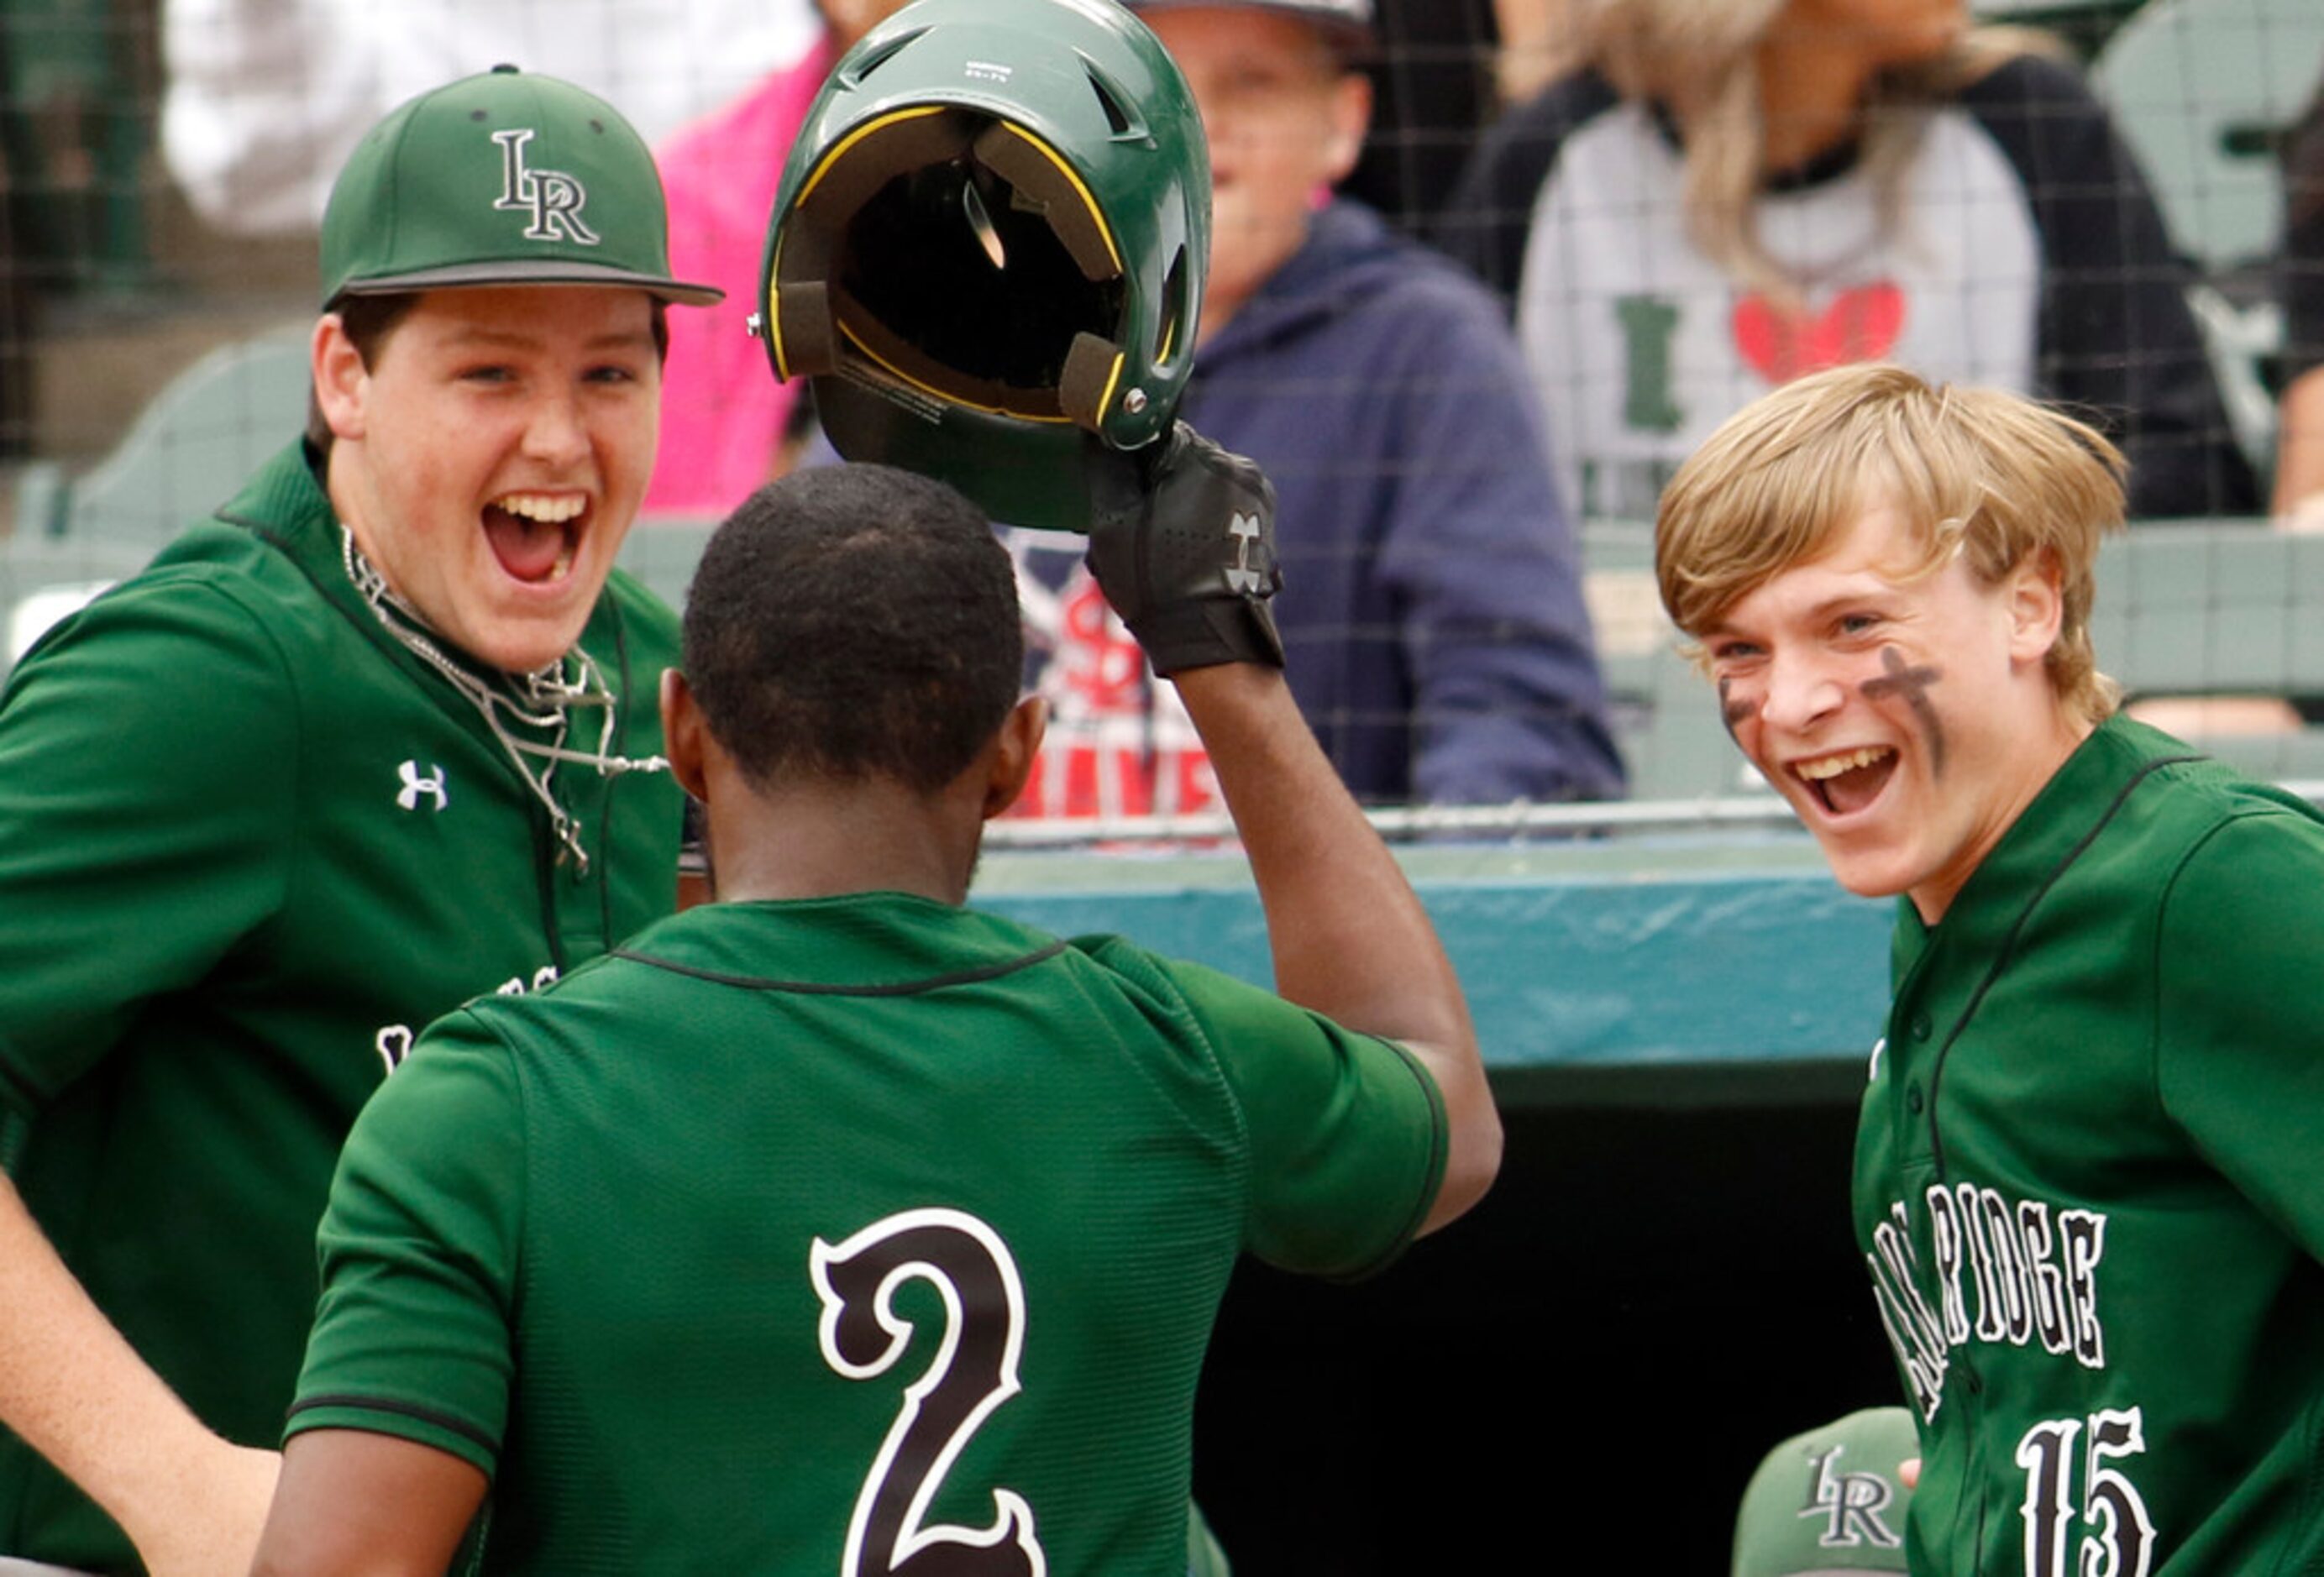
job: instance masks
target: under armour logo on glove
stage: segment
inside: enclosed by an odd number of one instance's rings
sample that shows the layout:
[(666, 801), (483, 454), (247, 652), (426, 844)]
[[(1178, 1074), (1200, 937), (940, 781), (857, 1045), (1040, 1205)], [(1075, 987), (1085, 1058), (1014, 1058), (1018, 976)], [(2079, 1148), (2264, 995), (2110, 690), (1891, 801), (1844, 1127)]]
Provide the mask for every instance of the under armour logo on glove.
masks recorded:
[(1242, 595), (1263, 596), (1271, 595), (1274, 588), (1267, 585), (1261, 574), (1250, 566), (1251, 552), (1261, 533), (1261, 522), (1256, 514), (1236, 513), (1230, 519), (1229, 532), (1236, 540), (1236, 562), (1224, 572), (1230, 589)]
[(438, 764), (431, 763), (432, 775), (421, 776), (415, 760), (406, 760), (398, 767), (402, 786), (397, 790), (396, 802), (405, 811), (416, 811), (422, 795), (432, 796), (434, 810), (440, 812), (447, 807), (447, 797), (444, 770)]
[(1255, 463), (1221, 448), (1180, 421), (1167, 438), (1129, 455), (1106, 450), (1092, 465), (1093, 507), (1088, 564), (1102, 590), (1160, 675), (1234, 661), (1283, 666), (1283, 647), (1266, 603), (1282, 583), (1272, 537), (1275, 500), (1272, 487)]

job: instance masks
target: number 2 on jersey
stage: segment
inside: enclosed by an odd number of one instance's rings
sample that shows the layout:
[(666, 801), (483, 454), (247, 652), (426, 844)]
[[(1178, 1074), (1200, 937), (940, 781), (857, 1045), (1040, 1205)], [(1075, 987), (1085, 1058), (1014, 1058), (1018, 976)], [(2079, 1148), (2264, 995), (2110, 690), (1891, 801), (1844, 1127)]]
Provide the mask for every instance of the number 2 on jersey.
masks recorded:
[(1014, 1490), (994, 1488), (995, 1520), (983, 1529), (924, 1522), (929, 1508), (959, 1453), (988, 1416), (1021, 1388), (1017, 1374), (1026, 1311), (1020, 1277), (1008, 1246), (988, 1223), (957, 1210), (929, 1208), (899, 1213), (859, 1231), (834, 1248), (818, 1237), (810, 1249), (810, 1271), (824, 1308), (818, 1327), (822, 1354), (832, 1370), (852, 1379), (872, 1379), (891, 1369), (911, 1343), (916, 1327), (894, 1307), (898, 1291), (915, 1278), (928, 1283), (944, 1304), (945, 1325), (927, 1370), (905, 1389), (903, 1402), (859, 1491), (849, 1528), (842, 1577), (1046, 1577), (1046, 1559), (1028, 1502)]
[[(2103, 1409), (2084, 1419), (2048, 1419), (2029, 1429), (2017, 1446), (2014, 1461), (2028, 1473), (2023, 1513), (2024, 1523), (2024, 1572), (2034, 1577), (2148, 1577), (2156, 1532), (2144, 1502), (2127, 1477), (2108, 1463), (2144, 1453), (2142, 1410), (2135, 1406), (2124, 1410)], [(2078, 1566), (2067, 1565), (2075, 1440), (2088, 1428), (2081, 1519), (2096, 1530), (2082, 1539)]]

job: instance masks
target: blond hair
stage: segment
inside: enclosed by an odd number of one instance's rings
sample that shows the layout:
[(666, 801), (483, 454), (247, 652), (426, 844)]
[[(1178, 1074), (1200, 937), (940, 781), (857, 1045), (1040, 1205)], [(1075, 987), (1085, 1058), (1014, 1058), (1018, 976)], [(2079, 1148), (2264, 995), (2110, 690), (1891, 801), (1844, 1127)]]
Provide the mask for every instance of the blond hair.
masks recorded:
[(1741, 598), (1784, 570), (1823, 556), (1872, 507), (1898, 511), (1923, 550), (1910, 573), (1932, 574), (1959, 556), (1987, 587), (2034, 557), (2047, 554), (2057, 565), (2064, 616), (2045, 665), (2061, 701), (2077, 716), (2096, 724), (2115, 710), (2120, 687), (2098, 672), (2089, 629), (2096, 556), (2103, 535), (2124, 526), (2123, 456), (2093, 428), (2019, 395), (1996, 389), (1935, 386), (1898, 366), (1872, 364), (1842, 367), (1803, 378), (1765, 395), (1723, 423), (1675, 475), (1662, 497), (1655, 531), (1656, 574), (1665, 607), (1683, 632), (1699, 637)]
[[(1788, 0), (1570, 0), (1584, 55), (1626, 99), (1665, 105), (1678, 118), (1684, 134), (1683, 200), (1688, 235), (1701, 252), (1743, 285), (1795, 301), (1802, 288), (1762, 244), (1754, 207), (1762, 180), (1768, 108), (1762, 101), (1756, 53)], [(1862, 161), (1872, 183), (1882, 230), (1894, 234), (1904, 221), (1904, 178), (1932, 107), (2015, 56), (2035, 53), (2061, 58), (2063, 48), (2050, 36), (2020, 27), (1972, 27), (1934, 59), (1882, 72), (1873, 79), (1863, 110)]]

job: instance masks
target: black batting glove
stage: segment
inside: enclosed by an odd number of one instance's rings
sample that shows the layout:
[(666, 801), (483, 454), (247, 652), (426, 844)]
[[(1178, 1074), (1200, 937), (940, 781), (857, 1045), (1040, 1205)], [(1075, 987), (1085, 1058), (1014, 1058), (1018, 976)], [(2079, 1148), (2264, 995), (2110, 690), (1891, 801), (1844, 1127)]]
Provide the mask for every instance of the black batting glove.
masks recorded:
[(1087, 563), (1108, 600), (1142, 647), (1157, 673), (1166, 676), (1197, 668), (1242, 661), (1282, 669), (1284, 650), (1267, 602), (1282, 584), (1274, 545), (1275, 491), (1255, 462), (1222, 449), (1179, 420), (1167, 438), (1127, 454), (1108, 450), (1093, 467), (1093, 505)]

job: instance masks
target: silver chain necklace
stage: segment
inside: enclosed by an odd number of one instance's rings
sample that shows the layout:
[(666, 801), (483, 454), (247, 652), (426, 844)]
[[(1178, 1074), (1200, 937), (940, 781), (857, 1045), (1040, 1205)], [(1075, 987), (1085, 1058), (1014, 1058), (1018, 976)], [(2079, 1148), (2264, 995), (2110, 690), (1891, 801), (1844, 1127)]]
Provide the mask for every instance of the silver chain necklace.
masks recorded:
[[(356, 546), (351, 529), (341, 522), (343, 564), (349, 579), (386, 631), (475, 705), (520, 775), (547, 811), (559, 846), (558, 863), (571, 857), (579, 874), (587, 875), (590, 863), (578, 818), (567, 811), (556, 799), (551, 781), (558, 763), (567, 761), (592, 767), (604, 778), (635, 771), (658, 772), (669, 770), (665, 757), (628, 758), (612, 752), (619, 704), (595, 660), (576, 644), (566, 657), (530, 672), (503, 676), (519, 694), (505, 693), (448, 657), (436, 642), (424, 617), (389, 586), (384, 577)], [(573, 709), (586, 707), (601, 712), (598, 744), (595, 751), (565, 748)], [(513, 736), (501, 720), (503, 712), (526, 728), (555, 731), (554, 742), (536, 742)]]

